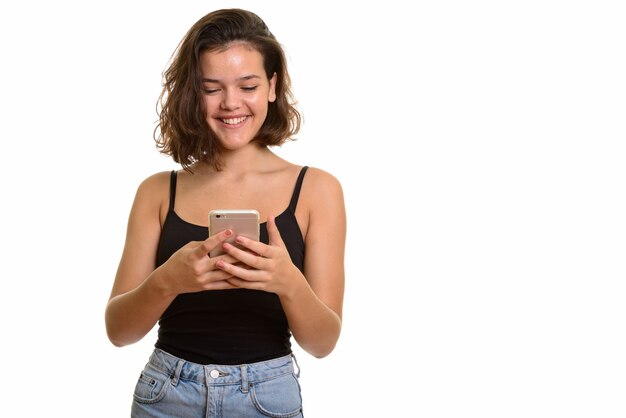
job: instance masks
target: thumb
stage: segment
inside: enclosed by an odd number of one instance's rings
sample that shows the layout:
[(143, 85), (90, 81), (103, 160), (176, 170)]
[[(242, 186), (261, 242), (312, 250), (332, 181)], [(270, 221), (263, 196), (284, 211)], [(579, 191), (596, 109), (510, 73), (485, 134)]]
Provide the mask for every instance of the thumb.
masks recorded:
[(231, 229), (227, 229), (216, 234), (211, 236), (204, 241), (200, 242), (194, 251), (195, 256), (200, 259), (206, 257), (208, 253), (223, 242), (234, 233)]
[(267, 222), (267, 227), (269, 242), (270, 245), (277, 245), (282, 247), (286, 247), (283, 241), (275, 221), (275, 216), (269, 216)]

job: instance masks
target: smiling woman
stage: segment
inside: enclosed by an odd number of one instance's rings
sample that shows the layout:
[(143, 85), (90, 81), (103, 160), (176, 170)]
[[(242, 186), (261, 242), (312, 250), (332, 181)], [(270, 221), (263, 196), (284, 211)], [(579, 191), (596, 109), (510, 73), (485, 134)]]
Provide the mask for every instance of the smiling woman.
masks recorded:
[[(158, 322), (158, 336), (153, 352), (136, 385), (132, 410), (133, 417), (192, 416), (246, 416), (302, 416), (302, 408), (298, 369), (291, 347), (292, 336), (302, 349), (314, 357), (324, 357), (333, 352), (341, 331), (344, 284), (344, 256), (346, 220), (342, 188), (334, 176), (318, 168), (294, 165), (273, 153), (268, 147), (282, 144), (300, 130), (300, 115), (294, 105), (283, 50), (259, 16), (239, 8), (214, 11), (200, 19), (186, 34), (164, 76), (159, 127), (155, 134), (159, 150), (181, 164), (183, 170), (152, 174), (139, 185), (129, 218), (126, 241), (105, 314), (108, 337), (116, 347), (140, 341)], [(260, 240), (251, 239), (227, 229), (208, 236), (207, 217), (215, 209), (253, 209), (261, 215)], [(223, 254), (209, 257), (215, 249), (223, 249)]]
[[(185, 168), (198, 161), (202, 161), (219, 169), (223, 144), (219, 144), (210, 121), (213, 117), (230, 119), (249, 115), (241, 115), (238, 102), (248, 95), (248, 101), (258, 102), (259, 95), (263, 96), (264, 115), (256, 114), (257, 129), (250, 131), (255, 142), (264, 146), (277, 146), (292, 138), (300, 130), (301, 116), (294, 104), (286, 58), (283, 49), (262, 20), (245, 14), (237, 15), (228, 9), (209, 14), (193, 25), (179, 45), (174, 58), (164, 75), (164, 87), (160, 98), (161, 110), (157, 145), (166, 155), (170, 155)], [(227, 22), (216, 21), (229, 13)], [(206, 120), (211, 129), (207, 129)]]
[(237, 43), (224, 50), (204, 52), (201, 57), (201, 62), (207, 119), (207, 123), (218, 138), (224, 149), (231, 151), (246, 145), (249, 138), (253, 137), (261, 128), (266, 118), (268, 110), (268, 103), (273, 103), (276, 99), (275, 89), (277, 76), (274, 72), (269, 80), (263, 71), (263, 57), (259, 52), (243, 43)]

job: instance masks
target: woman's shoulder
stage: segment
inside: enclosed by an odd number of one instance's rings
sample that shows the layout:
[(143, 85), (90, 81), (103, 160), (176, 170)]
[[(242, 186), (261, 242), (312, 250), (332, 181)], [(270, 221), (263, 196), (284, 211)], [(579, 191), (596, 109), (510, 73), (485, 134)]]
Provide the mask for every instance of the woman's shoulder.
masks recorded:
[(163, 171), (152, 174), (143, 179), (140, 183), (137, 189), (137, 197), (140, 197), (144, 199), (162, 199), (163, 196), (169, 196), (171, 170), (169, 171)]
[(317, 167), (309, 166), (306, 172), (304, 181), (308, 183), (307, 187), (315, 190), (323, 189), (321, 190), (333, 189), (337, 189), (341, 190), (341, 184), (337, 177), (329, 172), (323, 169)]
[(140, 183), (137, 189), (133, 206), (133, 212), (136, 218), (142, 222), (154, 219), (160, 220), (161, 224), (165, 217), (169, 206), (170, 192), (170, 182), (171, 170), (154, 173), (143, 179)]
[(337, 205), (343, 205), (343, 191), (341, 183), (336, 176), (325, 170), (317, 167), (308, 167), (302, 183), (302, 190), (300, 196), (303, 206), (315, 211), (320, 208), (324, 208), (328, 209)]
[(304, 219), (307, 226), (305, 230), (305, 236), (309, 245), (312, 239), (315, 241), (328, 234), (333, 234), (340, 237), (340, 232), (345, 229), (345, 207), (344, 196), (342, 186), (338, 178), (333, 174), (323, 169), (316, 167), (309, 167), (307, 170), (303, 180), (298, 208), (301, 219)]

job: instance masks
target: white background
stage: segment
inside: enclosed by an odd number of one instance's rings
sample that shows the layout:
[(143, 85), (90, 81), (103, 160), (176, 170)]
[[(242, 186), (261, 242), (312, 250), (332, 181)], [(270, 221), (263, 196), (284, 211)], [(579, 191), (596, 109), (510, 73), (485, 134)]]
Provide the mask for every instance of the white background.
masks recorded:
[(305, 414), (309, 417), (626, 417), (625, 259), (626, 243), (626, 120), (626, 16), (618, 1), (456, 1), (400, 2), (175, 1), (109, 2), (52, 1), (5, 2), (0, 11), (0, 110), (2, 141), (1, 217), (2, 301), (0, 308), (4, 416), (127, 417), (135, 381), (154, 343), (154, 333), (132, 346), (114, 349), (105, 336), (103, 313), (122, 248), (128, 212), (138, 183), (153, 172), (177, 168), (172, 161), (158, 154), (152, 139), (162, 72), (180, 39), (195, 21), (214, 8), (239, 6), (259, 13), (285, 47), (305, 124), (297, 140), (275, 151), (296, 163), (320, 167), (334, 174), (344, 185), (348, 217), (344, 330), (335, 352), (320, 361), (295, 348), (301, 367)]

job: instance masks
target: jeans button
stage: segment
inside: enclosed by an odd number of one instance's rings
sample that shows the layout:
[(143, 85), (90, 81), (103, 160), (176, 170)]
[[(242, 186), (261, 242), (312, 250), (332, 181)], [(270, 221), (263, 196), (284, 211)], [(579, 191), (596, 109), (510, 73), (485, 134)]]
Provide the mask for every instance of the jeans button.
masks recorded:
[(220, 372), (219, 371), (214, 369), (210, 372), (210, 376), (215, 379), (216, 377), (217, 379), (220, 375)]

